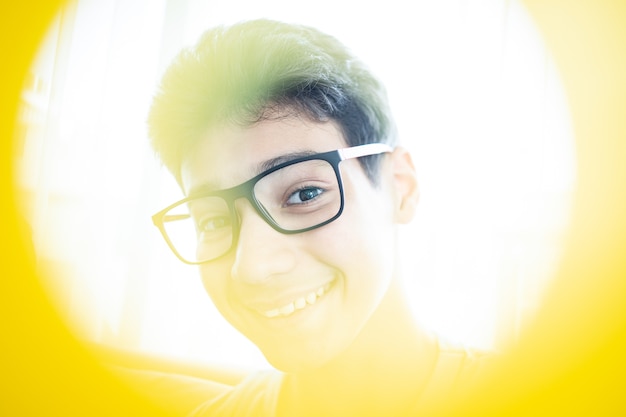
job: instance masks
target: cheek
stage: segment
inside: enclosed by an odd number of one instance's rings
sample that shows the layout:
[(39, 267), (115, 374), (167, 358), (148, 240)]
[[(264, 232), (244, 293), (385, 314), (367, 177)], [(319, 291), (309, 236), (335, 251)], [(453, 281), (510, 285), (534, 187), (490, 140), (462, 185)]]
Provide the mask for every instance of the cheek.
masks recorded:
[(220, 261), (209, 264), (200, 266), (199, 270), (205, 290), (221, 314), (225, 316), (225, 318), (229, 319), (229, 310), (231, 291), (228, 284), (230, 275), (230, 262)]
[(360, 259), (364, 261), (373, 261), (378, 258), (386, 258), (393, 254), (395, 246), (395, 224), (391, 197), (382, 191), (371, 189), (368, 185), (363, 187), (367, 191), (357, 192), (346, 191), (346, 201), (340, 224), (343, 229), (343, 236), (346, 242), (356, 251), (375, 259)]
[(351, 200), (345, 200), (353, 204), (347, 204), (344, 215), (343, 234), (344, 238), (342, 245), (344, 253), (349, 252), (347, 259), (351, 259), (350, 265), (355, 273), (359, 274), (361, 282), (368, 281), (373, 285), (387, 286), (393, 273), (396, 247), (395, 238), (395, 226), (389, 198), (382, 192), (373, 191), (352, 196)]
[(312, 232), (307, 245), (311, 253), (315, 253), (317, 259), (332, 266), (340, 271), (345, 279), (345, 287), (352, 294), (358, 293), (364, 297), (368, 289), (375, 293), (386, 290), (394, 270), (395, 248), (395, 226), (391, 219), (393, 214), (382, 204), (367, 204), (368, 198), (363, 201), (346, 198), (347, 202), (341, 217), (331, 224)]

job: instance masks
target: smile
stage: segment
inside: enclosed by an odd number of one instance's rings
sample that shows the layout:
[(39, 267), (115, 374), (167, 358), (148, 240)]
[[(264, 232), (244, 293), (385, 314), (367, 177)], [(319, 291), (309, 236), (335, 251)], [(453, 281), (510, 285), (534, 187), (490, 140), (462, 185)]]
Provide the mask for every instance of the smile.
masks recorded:
[(327, 283), (316, 290), (296, 299), (289, 303), (281, 307), (270, 310), (263, 313), (265, 317), (269, 318), (284, 317), (288, 317), (297, 311), (302, 310), (311, 305), (313, 305), (322, 297), (327, 293), (331, 286), (331, 283)]

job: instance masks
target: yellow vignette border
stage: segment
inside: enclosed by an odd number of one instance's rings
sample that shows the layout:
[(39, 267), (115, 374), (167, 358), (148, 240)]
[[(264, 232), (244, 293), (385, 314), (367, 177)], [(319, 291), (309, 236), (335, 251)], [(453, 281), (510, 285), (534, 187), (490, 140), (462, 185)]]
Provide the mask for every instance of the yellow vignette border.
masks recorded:
[[(488, 378), (467, 403), (440, 410), (440, 415), (479, 416), (621, 416), (626, 415), (626, 216), (626, 2), (619, 0), (524, 0), (555, 58), (565, 85), (574, 122), (579, 170), (579, 180), (574, 207), (574, 224), (570, 232), (562, 265), (537, 321), (525, 334), (520, 343), (507, 352), (497, 373)], [(14, 203), (12, 171), (14, 129), (22, 82), (45, 29), (62, 3), (58, 0), (28, 0), (0, 5), (0, 49), (3, 53), (3, 63), (0, 67), (0, 177), (2, 194), (1, 219), (0, 335), (0, 416), (62, 415), (67, 416), (111, 416), (164, 415), (158, 409), (137, 397), (104, 371), (88, 351), (75, 340), (49, 303), (35, 275), (30, 254), (22, 238), (22, 224)]]
[(0, 207), (2, 223), (0, 259), (0, 415), (9, 417), (30, 416), (137, 416), (141, 415), (160, 416), (165, 414), (154, 406), (143, 401), (102, 369), (96, 360), (76, 341), (55, 311), (44, 293), (35, 274), (31, 255), (23, 235), (25, 225), (16, 208), (13, 190), (13, 143), (19, 99), (25, 77), (46, 29), (63, 3), (59, 0), (28, 0), (16, 2), (2, 2), (0, 9), (0, 50), (3, 56), (0, 68), (0, 159), (2, 203)]

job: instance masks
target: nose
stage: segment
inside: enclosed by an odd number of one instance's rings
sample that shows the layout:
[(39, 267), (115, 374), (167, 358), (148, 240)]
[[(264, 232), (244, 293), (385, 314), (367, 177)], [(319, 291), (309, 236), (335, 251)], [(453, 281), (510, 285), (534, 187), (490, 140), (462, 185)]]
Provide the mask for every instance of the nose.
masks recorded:
[(233, 279), (250, 284), (264, 283), (273, 277), (288, 273), (294, 269), (296, 262), (294, 250), (290, 237), (275, 230), (255, 211), (248, 201), (239, 201), (237, 207), (240, 220), (239, 238), (235, 250), (235, 258), (231, 270), (231, 275)]

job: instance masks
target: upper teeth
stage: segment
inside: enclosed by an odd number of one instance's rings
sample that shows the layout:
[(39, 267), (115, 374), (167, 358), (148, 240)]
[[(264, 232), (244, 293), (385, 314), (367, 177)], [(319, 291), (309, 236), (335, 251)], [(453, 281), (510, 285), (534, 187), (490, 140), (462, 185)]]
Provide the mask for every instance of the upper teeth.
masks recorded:
[(330, 283), (318, 288), (318, 289), (298, 298), (287, 304), (281, 307), (270, 310), (263, 313), (267, 318), (272, 318), (280, 316), (285, 317), (290, 315), (296, 311), (303, 309), (308, 305), (312, 305), (330, 289)]

